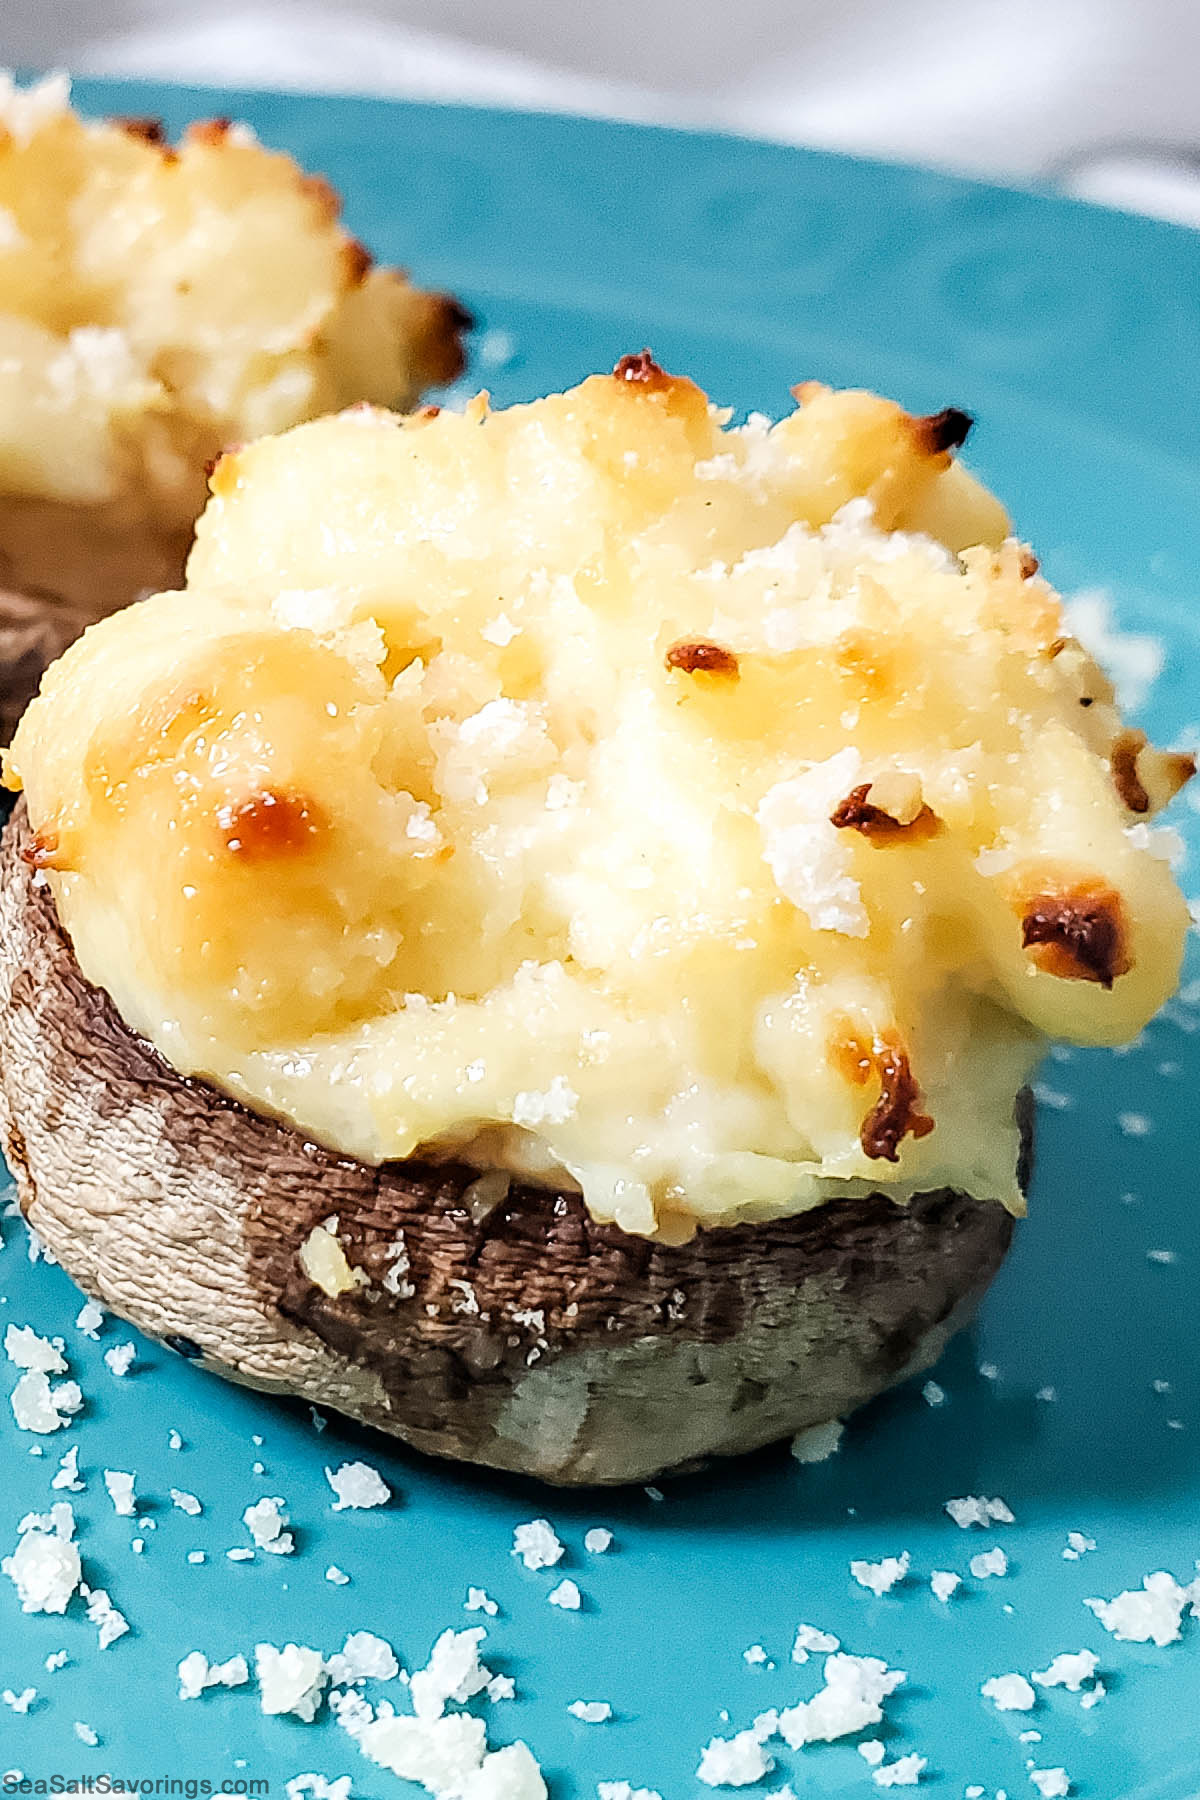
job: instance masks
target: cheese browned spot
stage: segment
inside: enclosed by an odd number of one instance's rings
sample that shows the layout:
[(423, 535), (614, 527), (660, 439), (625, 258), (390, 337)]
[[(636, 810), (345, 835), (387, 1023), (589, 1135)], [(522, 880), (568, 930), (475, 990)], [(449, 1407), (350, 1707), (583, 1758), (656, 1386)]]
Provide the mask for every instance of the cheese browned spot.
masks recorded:
[(167, 143), (163, 119), (152, 116), (122, 116), (114, 119), (113, 123), (128, 135), (149, 144), (163, 146)]
[(650, 350), (646, 348), (638, 353), (629, 353), (622, 356), (614, 366), (613, 375), (617, 380), (654, 386), (668, 386), (674, 380), (654, 359)]
[(1127, 973), (1132, 965), (1126, 947), (1124, 912), (1120, 897), (1110, 889), (1086, 888), (1070, 892), (1041, 894), (1026, 904), (1022, 924), (1022, 941), (1042, 971), (1060, 978), (1095, 982), (1110, 990), (1115, 979)]
[(308, 847), (321, 832), (323, 820), (314, 804), (300, 795), (266, 790), (220, 808), (217, 817), (228, 850), (249, 861), (289, 854)]
[(740, 666), (736, 654), (719, 644), (704, 640), (678, 641), (668, 648), (665, 658), (666, 668), (688, 674), (701, 673), (731, 678), (737, 678)]
[(28, 843), (23, 845), (20, 852), (22, 859), (33, 869), (40, 870), (55, 866), (62, 866), (57, 860), (60, 849), (60, 840), (57, 832), (47, 829), (36, 832)]
[(899, 1145), (906, 1135), (921, 1139), (934, 1130), (934, 1120), (918, 1110), (921, 1100), (920, 1089), (913, 1074), (907, 1052), (896, 1040), (885, 1037), (873, 1046), (873, 1062), (879, 1076), (881, 1088), (878, 1100), (863, 1121), (859, 1139), (868, 1158), (897, 1162)]
[(940, 822), (927, 804), (923, 804), (912, 819), (903, 822), (869, 800), (872, 784), (867, 781), (854, 788), (831, 814), (831, 824), (840, 829), (854, 829), (877, 846), (894, 842), (901, 838), (908, 842), (915, 842), (937, 835), (941, 828)]
[(1145, 815), (1150, 809), (1150, 797), (1138, 774), (1138, 756), (1147, 744), (1146, 734), (1140, 730), (1126, 729), (1114, 740), (1110, 754), (1110, 765), (1114, 784), (1123, 802), (1130, 811)]
[(913, 418), (911, 426), (914, 437), (923, 453), (932, 456), (942, 455), (960, 447), (966, 441), (973, 424), (972, 416), (959, 409), (951, 407), (931, 415)]

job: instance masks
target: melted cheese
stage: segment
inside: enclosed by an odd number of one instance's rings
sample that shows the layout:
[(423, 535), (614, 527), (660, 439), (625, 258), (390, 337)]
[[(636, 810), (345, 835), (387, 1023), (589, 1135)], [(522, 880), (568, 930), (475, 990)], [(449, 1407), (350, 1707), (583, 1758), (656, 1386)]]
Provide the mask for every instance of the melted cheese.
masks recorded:
[(874, 396), (808, 390), (790, 418), (731, 430), (695, 387), (638, 359), (533, 405), (409, 420), (363, 409), (264, 440), (220, 463), (182, 594), (161, 595), (96, 626), (50, 672), (11, 749), (7, 779), (24, 790), (60, 911), (83, 969), (170, 1061), (366, 1161), (463, 1151), (480, 1164), (578, 1184), (594, 1216), (649, 1235), (790, 1214), (836, 1195), (956, 1187), (1019, 1208), (1014, 1100), (1051, 1034), (1098, 1044), (1135, 1035), (1176, 982), (1187, 914), (1172, 877), (1115, 789), (1108, 757), (1120, 724), (1104, 680), (1064, 633), (1058, 600), (1012, 541), (1004, 511), (945, 452), (936, 421), (916, 421)]

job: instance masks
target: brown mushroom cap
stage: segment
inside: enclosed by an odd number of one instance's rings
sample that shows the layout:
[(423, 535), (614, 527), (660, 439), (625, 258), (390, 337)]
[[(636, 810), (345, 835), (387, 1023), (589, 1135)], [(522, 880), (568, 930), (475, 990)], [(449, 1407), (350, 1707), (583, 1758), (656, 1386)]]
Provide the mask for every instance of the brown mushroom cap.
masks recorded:
[[(314, 1145), (292, 1128), (251, 1112), (206, 1083), (181, 1077), (125, 1026), (108, 996), (82, 976), (46, 888), (20, 855), (33, 838), (20, 801), (0, 843), (0, 1128), (25, 1215), (83, 1289), (148, 1333), (196, 1351), (211, 1369), (259, 1389), (297, 1394), (392, 1433), (423, 1450), (570, 1484), (640, 1481), (711, 1455), (742, 1452), (845, 1413), (933, 1360), (999, 1269), (1013, 1226), (1001, 1205), (944, 1190), (898, 1205), (882, 1194), (833, 1202), (789, 1219), (704, 1232), (676, 1247), (594, 1223), (577, 1195), (517, 1183), (481, 1220), (473, 1216), (468, 1191), (481, 1171), (456, 1163), (410, 1161), (373, 1168)], [(338, 1242), (362, 1281), (334, 1299), (307, 1278), (298, 1256), (310, 1232), (336, 1214)], [(408, 1261), (403, 1283), (383, 1284), (401, 1238)]]

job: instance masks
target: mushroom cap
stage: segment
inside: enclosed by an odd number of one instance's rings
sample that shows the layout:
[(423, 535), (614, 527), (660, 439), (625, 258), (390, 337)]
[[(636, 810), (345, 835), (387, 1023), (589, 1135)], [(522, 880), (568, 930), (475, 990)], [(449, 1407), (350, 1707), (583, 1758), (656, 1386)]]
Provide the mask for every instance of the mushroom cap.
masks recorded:
[[(828, 1203), (792, 1218), (701, 1232), (680, 1246), (636, 1237), (592, 1220), (578, 1195), (515, 1182), (486, 1210), (474, 1204), (481, 1170), (460, 1163), (411, 1160), (373, 1167), (330, 1151), (196, 1079), (181, 1077), (124, 1024), (107, 994), (82, 976), (47, 889), (21, 857), (32, 836), (21, 800), (0, 842), (0, 1131), (25, 1216), (84, 1290), (137, 1326), (231, 1379), (268, 1391), (295, 1394), (396, 1435), (422, 1450), (568, 1484), (638, 1482), (711, 1456), (740, 1453), (843, 1414), (933, 1361), (999, 1269), (1014, 1226), (1001, 1204), (944, 1189), (899, 1205), (883, 1194)], [(300, 1251), (327, 1221), (351, 1275), (335, 1294), (309, 1279)], [(1020, 1103), (1026, 1168), (1030, 1146), (1028, 1105)]]

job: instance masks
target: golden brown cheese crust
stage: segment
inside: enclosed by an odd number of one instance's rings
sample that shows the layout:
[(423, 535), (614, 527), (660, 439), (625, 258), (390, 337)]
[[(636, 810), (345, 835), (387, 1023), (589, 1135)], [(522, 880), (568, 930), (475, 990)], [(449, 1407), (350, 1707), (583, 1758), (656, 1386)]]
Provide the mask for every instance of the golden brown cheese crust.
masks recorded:
[[(188, 590), (99, 629), (60, 663), (22, 728), (8, 765), (39, 831), (57, 834), (49, 879), (83, 967), (166, 1056), (363, 1161), (453, 1155), (581, 1189), (592, 1216), (649, 1235), (788, 1215), (884, 1184), (899, 1198), (947, 1186), (1018, 1205), (1011, 1103), (1051, 1035), (1109, 1043), (1135, 1033), (1175, 984), (1187, 911), (1152, 835), (1115, 786), (1123, 726), (1102, 675), (1065, 633), (1059, 600), (1010, 537), (1004, 511), (948, 453), (960, 420), (918, 421), (878, 396), (809, 387), (789, 418), (731, 428), (695, 386), (641, 355), (535, 404), (408, 421), (364, 409), (251, 444), (221, 460), (190, 564)], [(1133, 759), (1149, 800), (1170, 784), (1146, 746)]]

